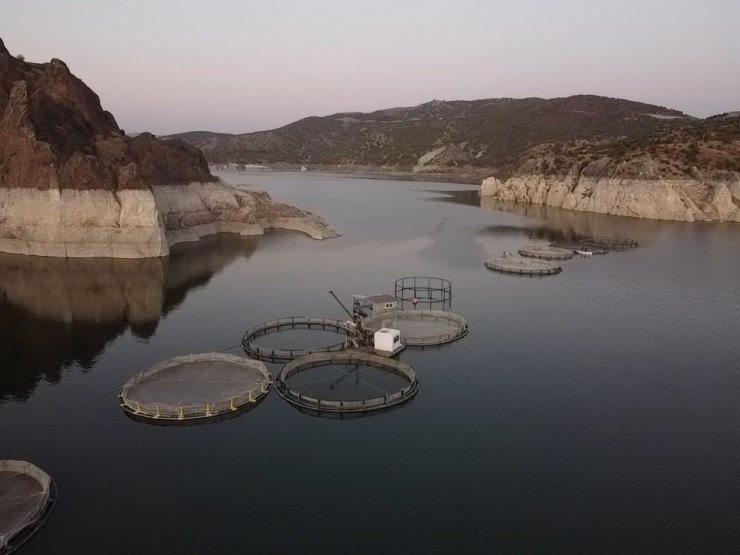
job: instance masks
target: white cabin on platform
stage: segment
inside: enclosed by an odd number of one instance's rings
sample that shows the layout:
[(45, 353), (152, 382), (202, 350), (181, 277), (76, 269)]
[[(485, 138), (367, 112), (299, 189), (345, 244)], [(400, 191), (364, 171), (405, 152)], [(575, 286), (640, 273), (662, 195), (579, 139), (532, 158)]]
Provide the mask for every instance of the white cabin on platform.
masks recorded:
[(374, 350), (380, 354), (391, 355), (396, 353), (404, 347), (401, 341), (401, 335), (399, 330), (388, 328), (382, 328), (374, 333)]

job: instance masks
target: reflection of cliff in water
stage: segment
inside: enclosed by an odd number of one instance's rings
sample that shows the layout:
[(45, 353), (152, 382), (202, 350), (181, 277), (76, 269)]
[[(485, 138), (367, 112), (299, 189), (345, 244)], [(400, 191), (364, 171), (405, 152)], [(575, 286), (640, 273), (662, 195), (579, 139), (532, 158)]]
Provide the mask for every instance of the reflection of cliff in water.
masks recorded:
[(617, 217), (594, 213), (569, 210), (545, 205), (503, 201), (487, 197), (481, 197), (477, 190), (443, 191), (445, 196), (431, 199), (438, 202), (446, 202), (480, 207), (485, 210), (512, 214), (543, 221), (529, 225), (496, 225), (483, 227), (480, 234), (501, 236), (518, 235), (534, 240), (562, 242), (575, 242), (589, 237), (617, 235), (633, 235), (635, 231), (652, 232), (665, 225), (665, 222), (650, 220), (641, 220), (637, 223), (633, 218)]
[(0, 400), (10, 397), (29, 398), (40, 376), (54, 383), (59, 381), (63, 370), (76, 364), (85, 369), (91, 369), (107, 344), (128, 330), (140, 338), (149, 338), (155, 332), (161, 316), (173, 310), (183, 302), (192, 289), (205, 285), (216, 274), (237, 258), (248, 258), (256, 249), (260, 238), (221, 234), (175, 248), (169, 258), (129, 260), (121, 259), (60, 259), (0, 254), (0, 392)]

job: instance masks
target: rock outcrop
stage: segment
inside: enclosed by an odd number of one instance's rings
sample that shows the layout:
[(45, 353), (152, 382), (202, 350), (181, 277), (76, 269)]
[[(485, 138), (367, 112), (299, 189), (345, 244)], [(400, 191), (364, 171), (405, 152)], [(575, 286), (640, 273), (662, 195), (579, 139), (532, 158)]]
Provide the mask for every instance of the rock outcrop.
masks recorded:
[(54, 59), (44, 64), (28, 63), (11, 56), (0, 39), (0, 252), (57, 257), (100, 257), (137, 258), (166, 256), (174, 243), (218, 232), (258, 234), (271, 227), (299, 230), (317, 239), (337, 236), (320, 217), (272, 201), (266, 193), (249, 193), (223, 184), (212, 175), (200, 150), (180, 140), (162, 141), (147, 133), (131, 138), (126, 136), (110, 113), (103, 110), (98, 96), (73, 74), (62, 61)]
[(566, 175), (539, 174), (531, 171), (534, 167), (524, 168), (522, 172), (503, 181), (493, 176), (486, 178), (481, 185), (481, 196), (501, 200), (545, 205), (580, 211), (585, 211), (613, 215), (655, 219), (685, 221), (717, 221), (740, 222), (740, 175), (736, 172), (729, 172), (706, 179), (698, 171), (683, 178), (661, 176), (649, 159), (642, 160), (638, 171), (633, 164), (628, 171), (618, 162), (607, 157), (587, 164), (575, 164)]

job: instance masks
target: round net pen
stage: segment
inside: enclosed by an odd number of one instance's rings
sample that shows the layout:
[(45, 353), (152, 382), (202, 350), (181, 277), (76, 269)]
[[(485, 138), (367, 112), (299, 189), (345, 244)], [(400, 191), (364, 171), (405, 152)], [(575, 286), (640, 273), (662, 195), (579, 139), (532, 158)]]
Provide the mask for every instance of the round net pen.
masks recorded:
[(417, 347), (440, 345), (454, 341), (463, 337), (469, 332), (468, 323), (463, 317), (450, 312), (437, 310), (411, 310), (393, 310), (368, 317), (362, 320), (363, 328), (373, 333), (383, 328), (398, 329), (401, 334), (401, 340), (406, 346)]
[(578, 252), (589, 252), (594, 255), (609, 254), (609, 249), (598, 245), (581, 241), (576, 241), (572, 242), (551, 242), (549, 246), (571, 250), (574, 254)]
[(255, 406), (267, 395), (272, 384), (272, 377), (263, 363), (238, 356), (222, 353), (202, 353), (175, 357), (161, 362), (130, 378), (123, 387), (118, 397), (120, 405), (127, 414), (139, 420), (155, 423), (180, 424), (197, 423), (236, 415)]
[[(347, 350), (339, 352), (314, 353), (297, 358), (285, 364), (276, 381), (276, 389), (281, 397), (296, 408), (314, 415), (357, 415), (386, 410), (392, 407), (405, 403), (414, 397), (418, 391), (419, 383), (415, 370), (408, 364), (395, 359), (383, 357), (362, 351)], [(360, 368), (373, 368), (398, 377), (404, 385), (394, 391), (385, 391), (373, 386), (376, 396), (359, 399), (339, 399), (307, 394), (301, 391), (301, 386), (290, 384), (292, 378), (316, 368), (338, 366), (355, 366), (354, 373)], [(330, 376), (329, 379), (341, 379), (354, 370), (350, 370), (339, 376)]]
[(595, 237), (591, 237), (584, 239), (584, 243), (612, 251), (632, 249), (640, 247), (638, 241), (628, 238), (603, 236), (599, 236)]
[(448, 310), (451, 308), (452, 295), (452, 285), (450, 281), (443, 278), (423, 276), (410, 276), (397, 279), (395, 282), (395, 296), (399, 308), (403, 309), (407, 307), (420, 305), (429, 309)]
[(574, 251), (570, 249), (560, 248), (547, 245), (528, 245), (518, 250), (518, 254), (525, 257), (547, 260), (568, 260), (574, 257)]
[[(247, 330), (242, 339), (241, 344), (246, 354), (255, 359), (275, 363), (285, 363), (298, 357), (318, 352), (332, 352), (344, 350), (352, 346), (357, 330), (353, 322), (322, 318), (301, 316), (293, 316), (263, 322)], [(326, 346), (307, 348), (273, 348), (259, 345), (256, 340), (265, 336), (291, 330), (308, 330), (333, 332), (344, 337), (343, 341)]]
[(14, 460), (0, 460), (0, 554), (12, 553), (27, 541), (45, 524), (56, 504), (58, 497), (56, 484), (47, 473), (29, 462)]
[(485, 262), (485, 266), (490, 270), (501, 273), (513, 275), (518, 275), (530, 277), (535, 277), (555, 275), (562, 272), (562, 267), (550, 262), (544, 260), (514, 256), (503, 256)]

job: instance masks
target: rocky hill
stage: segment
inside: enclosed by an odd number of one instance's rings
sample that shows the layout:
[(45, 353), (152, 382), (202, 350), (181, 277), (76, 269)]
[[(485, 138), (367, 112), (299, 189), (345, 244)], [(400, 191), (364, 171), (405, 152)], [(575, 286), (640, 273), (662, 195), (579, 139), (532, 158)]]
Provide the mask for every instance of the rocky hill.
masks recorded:
[(615, 215), (685, 221), (740, 221), (740, 113), (731, 113), (664, 128), (646, 136), (595, 141), (577, 140), (555, 144), (546, 144), (530, 149), (514, 175), (507, 177), (490, 176), (482, 182), (481, 194), (496, 199), (554, 206), (570, 209)]
[(324, 117), (309, 117), (275, 130), (237, 135), (197, 132), (172, 135), (199, 147), (211, 163), (229, 162), (270, 164), (281, 163), (312, 166), (356, 166), (398, 171), (466, 174), (477, 175), (488, 172), (511, 173), (529, 156), (528, 151), (538, 145), (571, 141), (576, 139), (597, 141), (609, 138), (640, 138), (665, 128), (676, 127), (694, 120), (680, 112), (656, 106), (624, 100), (594, 96), (574, 96), (566, 98), (493, 99), (469, 101), (432, 101), (415, 107), (386, 109), (370, 113), (342, 113)]
[(701, 120), (667, 108), (612, 98), (582, 95), (555, 99), (498, 99), (446, 102), (434, 101), (410, 108), (397, 108), (369, 113), (342, 113), (331, 116), (306, 118), (276, 130), (238, 135), (197, 132), (173, 136), (200, 148), (211, 163), (294, 164), (312, 168), (407, 172), (415, 174), (442, 174), (461, 181), (487, 178), (481, 192), (499, 199), (545, 204), (620, 215), (683, 220), (740, 220), (740, 118), (738, 113), (724, 114)]
[(302, 230), (316, 237), (335, 235), (319, 218), (271, 200), (266, 194), (246, 192), (222, 185), (211, 174), (200, 150), (182, 141), (162, 141), (147, 133), (128, 138), (110, 113), (102, 109), (98, 96), (70, 71), (66, 64), (56, 58), (47, 63), (30, 63), (12, 56), (0, 39), (0, 252), (53, 256), (138, 258), (166, 255), (172, 243), (222, 231), (255, 234), (270, 226)]

